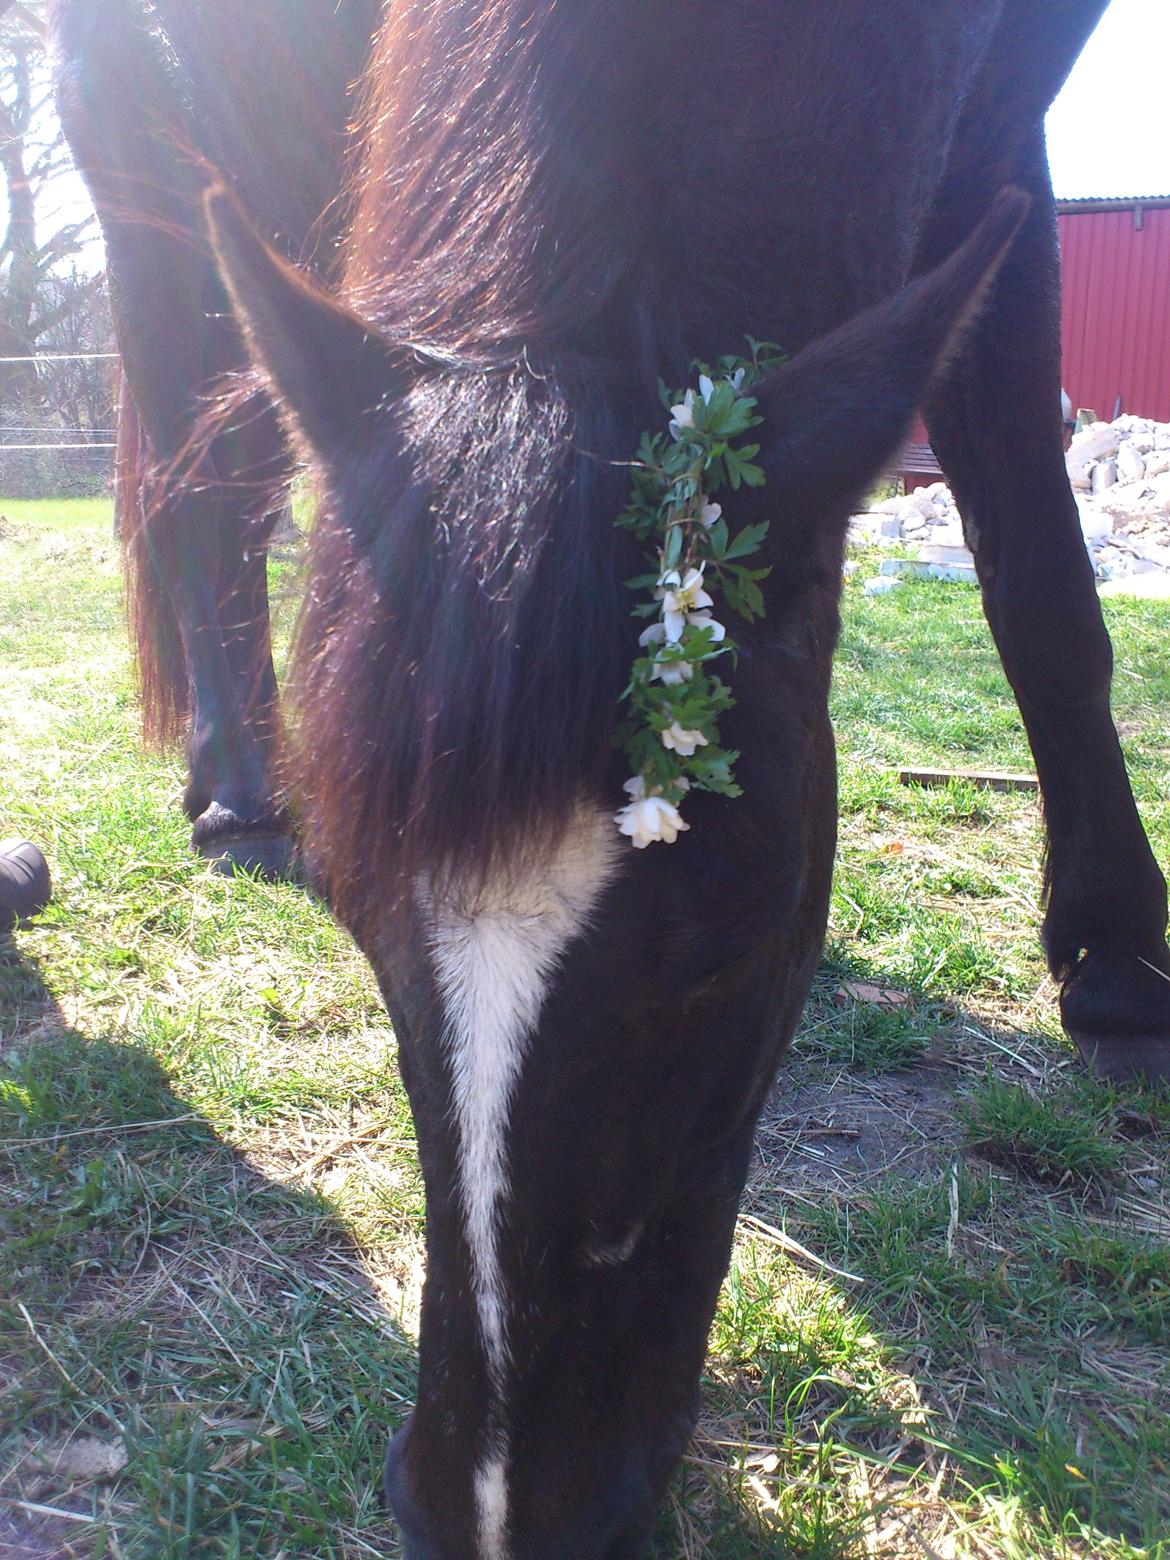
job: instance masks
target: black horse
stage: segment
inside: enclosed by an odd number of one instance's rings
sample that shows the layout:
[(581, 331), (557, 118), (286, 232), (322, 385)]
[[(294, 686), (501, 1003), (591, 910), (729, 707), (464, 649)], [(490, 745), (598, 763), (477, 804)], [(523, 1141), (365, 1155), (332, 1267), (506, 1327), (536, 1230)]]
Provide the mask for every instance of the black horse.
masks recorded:
[(184, 799), (196, 846), (213, 858), (280, 874), (291, 865), (292, 833), (277, 764), (277, 695), (269, 636), (266, 552), (289, 470), (284, 441), (265, 396), (243, 397), (212, 440), (193, 437), (211, 395), (223, 394), (244, 368), (239, 335), (206, 236), (201, 207), (208, 162), (228, 169), (251, 214), (286, 256), (330, 277), (347, 216), (343, 188), (354, 94), (377, 20), (379, 0), (246, 0), (90, 0), (55, 2), (51, 8), (60, 117), (101, 219), (123, 380), (117, 455), (117, 525), (125, 549), (147, 737), (161, 744), (186, 734), (190, 778)]
[[(395, 1023), (427, 1187), (428, 1249), (417, 1410), (388, 1455), (387, 1488), (413, 1560), (624, 1560), (645, 1551), (655, 1508), (690, 1431), (707, 1329), (726, 1262), (756, 1116), (806, 995), (824, 930), (835, 830), (834, 756), (827, 703), (847, 513), (924, 404), (933, 441), (962, 506), (988, 615), (1033, 744), (1049, 825), (1045, 943), (1070, 1033), (1102, 1071), (1170, 1074), (1170, 982), (1165, 889), (1135, 810), (1109, 708), (1111, 656), (1061, 457), (1056, 231), (1042, 140), (1043, 115), (1102, 8), (1098, 0), (836, 0), (830, 5), (574, 0), (390, 0), (365, 68), (356, 130), (343, 137), (344, 88), (307, 122), (299, 88), (253, 101), (241, 87), (267, 63), (209, 24), (224, 5), (58, 0), (64, 114), (91, 178), (111, 164), (175, 216), (170, 225), (112, 223), (124, 346), (160, 285), (157, 246), (191, 230), (196, 173), (173, 150), (201, 127), (226, 180), (207, 197), (211, 244), (261, 383), (316, 475), (320, 501), (293, 677), (297, 773), (306, 833), (338, 909), (372, 960)], [(723, 741), (738, 751), (742, 798), (689, 797), (690, 831), (676, 843), (632, 853), (612, 825), (626, 772), (610, 743), (638, 629), (621, 582), (639, 566), (614, 528), (640, 432), (658, 417), (655, 383), (735, 348), (746, 332), (781, 343), (791, 358), (759, 387), (764, 488), (728, 500), (736, 522), (768, 519), (766, 618), (744, 630)], [(200, 641), (231, 670), (232, 623), (256, 621), (240, 552), (225, 547), (211, 587), (193, 545), (166, 560), (195, 668)], [(333, 230), (347, 235), (336, 297), (294, 265), (318, 209), (340, 193)], [(337, 177), (305, 182), (302, 226), (272, 217), (299, 153)], [(176, 445), (190, 436), (195, 373), (171, 399)], [(214, 747), (230, 777), (245, 723), (225, 718)], [(286, 26), (313, 12), (322, 60), (333, 6), (293, 6)], [(207, 249), (186, 243), (204, 287), (219, 295)], [(173, 517), (204, 494), (162, 484)], [(228, 361), (240, 339), (219, 321)]]

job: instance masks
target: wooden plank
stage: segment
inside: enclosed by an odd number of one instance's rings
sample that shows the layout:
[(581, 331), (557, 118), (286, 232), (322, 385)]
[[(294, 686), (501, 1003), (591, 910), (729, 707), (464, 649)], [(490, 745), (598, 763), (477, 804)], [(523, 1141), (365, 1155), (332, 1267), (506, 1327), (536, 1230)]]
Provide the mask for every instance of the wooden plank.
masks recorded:
[(928, 787), (941, 787), (953, 781), (962, 781), (977, 787), (1002, 792), (1039, 792), (1039, 782), (1035, 775), (1000, 772), (989, 772), (969, 770), (952, 770), (909, 768), (888, 771), (896, 773), (901, 784)]

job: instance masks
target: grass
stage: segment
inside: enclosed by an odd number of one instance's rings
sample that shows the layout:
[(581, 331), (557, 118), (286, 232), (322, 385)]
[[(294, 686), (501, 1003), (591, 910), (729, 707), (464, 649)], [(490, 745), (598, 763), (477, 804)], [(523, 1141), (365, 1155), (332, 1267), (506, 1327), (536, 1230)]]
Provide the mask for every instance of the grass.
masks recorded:
[[(178, 763), (141, 754), (107, 506), (2, 504), (0, 524), (0, 831), (35, 837), (50, 856), (57, 894), (48, 912), (0, 948), (0, 1553), (176, 1559), (398, 1555), (377, 1491), (384, 1441), (411, 1403), (423, 1255), (422, 1187), (390, 1029), (364, 962), (318, 907), (292, 887), (216, 878), (188, 854)], [(842, 752), (842, 839), (828, 947), (794, 1051), (762, 1119), (733, 1261), (712, 1332), (700, 1428), (660, 1523), (658, 1555), (694, 1559), (1170, 1560), (1170, 1220), (1170, 1096), (1086, 1081), (1061, 1036), (1036, 940), (1040, 820), (1033, 796), (899, 786), (887, 765), (1031, 767), (1019, 721), (992, 655), (973, 590), (914, 582), (878, 599), (849, 584), (834, 701)], [(1138, 794), (1160, 858), (1170, 858), (1170, 669), (1163, 654), (1170, 613), (1158, 604), (1111, 602), (1120, 721)]]
[(1115, 1180), (1125, 1159), (1124, 1147), (1112, 1135), (1107, 1091), (1097, 1089), (1087, 1080), (1038, 1096), (1027, 1087), (988, 1076), (961, 1102), (959, 1112), (969, 1143), (991, 1162), (1013, 1168), (1026, 1175), (1060, 1186), (1070, 1182), (1089, 1187), (1105, 1187)]

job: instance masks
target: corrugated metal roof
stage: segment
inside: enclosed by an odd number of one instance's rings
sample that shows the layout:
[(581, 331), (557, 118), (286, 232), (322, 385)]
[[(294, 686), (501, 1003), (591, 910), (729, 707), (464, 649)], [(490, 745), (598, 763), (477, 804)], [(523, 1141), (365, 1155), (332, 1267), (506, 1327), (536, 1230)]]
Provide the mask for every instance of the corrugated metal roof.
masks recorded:
[(1075, 407), (1090, 407), (1109, 420), (1116, 409), (1170, 422), (1170, 197), (1104, 201), (1086, 211), (1084, 203), (1062, 203), (1059, 220), (1063, 277), (1062, 342), (1064, 383)]
[(1157, 209), (1170, 206), (1170, 194), (1160, 195), (1093, 196), (1060, 199), (1056, 202), (1058, 214), (1113, 210), (1131, 210), (1138, 206), (1147, 209)]

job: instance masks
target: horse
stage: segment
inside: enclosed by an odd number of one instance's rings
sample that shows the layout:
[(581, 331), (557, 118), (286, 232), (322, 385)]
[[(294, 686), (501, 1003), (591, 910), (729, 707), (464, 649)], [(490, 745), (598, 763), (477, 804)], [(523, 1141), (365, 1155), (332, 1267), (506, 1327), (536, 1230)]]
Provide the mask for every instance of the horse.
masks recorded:
[[(1058, 261), (1042, 117), (1104, 7), (1100, 0), (836, 0), (828, 6), (530, 0), (389, 0), (366, 56), (342, 188), (346, 233), (334, 286), (272, 242), (252, 185), (252, 146), (229, 144), (205, 198), (206, 234), (246, 355), (319, 494), (290, 683), (302, 825), (334, 906), (372, 963), (396, 1031), (426, 1188), (427, 1248), (416, 1406), (388, 1449), (384, 1484), (409, 1560), (629, 1560), (650, 1552), (655, 1513), (694, 1424), (706, 1335), (727, 1261), (756, 1120), (805, 1000), (824, 935), (835, 838), (835, 759), (828, 700), (848, 513), (904, 437), (918, 406), (961, 506), (991, 628), (1026, 725), (1044, 796), (1048, 837), (1044, 942), (1069, 1034), (1101, 1073), (1170, 1076), (1170, 978), (1165, 887), (1132, 798), (1109, 706), (1111, 654), (1061, 452)], [(612, 741), (639, 633), (624, 583), (641, 565), (635, 542), (616, 528), (641, 432), (660, 415), (656, 388), (733, 349), (747, 331), (785, 350), (756, 386), (763, 486), (727, 496), (737, 524), (767, 522), (765, 616), (742, 628), (723, 740), (738, 752), (739, 797), (692, 793), (685, 835), (635, 852), (613, 824), (627, 770)], [(138, 15), (138, 0), (57, 0), (67, 94), (85, 73), (95, 146), (138, 108), (101, 88), (106, 46), (81, 24), (94, 9)]]
[(342, 190), (354, 96), (377, 17), (378, 0), (339, 0), (337, 6), (275, 0), (140, 3), (56, 4), (51, 13), (60, 117), (103, 227), (122, 385), (116, 451), (116, 524), (127, 564), (146, 737), (158, 747), (187, 735), (188, 780), (183, 800), (196, 848), (222, 865), (280, 876), (295, 868), (293, 830), (278, 764), (278, 704), (270, 641), (266, 555), (289, 471), (285, 442), (263, 394), (246, 399), (210, 442), (192, 438), (208, 397), (246, 367), (202, 219), (203, 164), (230, 167), (242, 198), (285, 255), (327, 277), (334, 273), (345, 217)]

